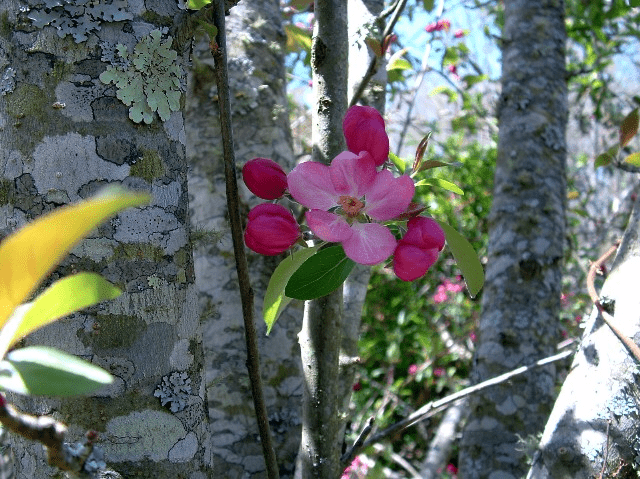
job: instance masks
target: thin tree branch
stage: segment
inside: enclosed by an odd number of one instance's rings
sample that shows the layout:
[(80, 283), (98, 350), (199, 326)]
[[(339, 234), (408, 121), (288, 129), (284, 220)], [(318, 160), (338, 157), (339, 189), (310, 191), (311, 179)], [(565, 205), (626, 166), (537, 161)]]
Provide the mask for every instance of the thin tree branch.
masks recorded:
[(243, 228), (240, 216), (238, 190), (230, 107), (229, 83), (227, 65), (225, 22), (225, 5), (223, 0), (214, 0), (213, 22), (217, 29), (217, 48), (212, 50), (215, 65), (224, 159), (227, 203), (242, 305), (247, 351), (247, 365), (258, 426), (268, 479), (279, 479), (279, 471), (275, 452), (272, 442), (260, 371), (260, 362), (254, 316), (254, 295), (251, 287), (243, 239)]
[[(65, 444), (65, 440), (67, 428), (64, 424), (48, 416), (33, 416), (22, 412), (6, 402), (4, 395), (0, 394), (0, 422), (7, 429), (27, 439), (39, 442), (46, 448), (49, 464), (67, 472), (79, 473), (83, 472), (84, 466), (94, 450), (94, 444), (98, 434), (94, 431), (89, 431), (84, 442), (78, 447), (74, 444)], [(96, 477), (104, 471), (95, 471), (96, 474), (91, 476), (86, 475), (82, 477)]]
[[(365, 74), (356, 88), (354, 93), (349, 102), (350, 107), (356, 104), (363, 94), (369, 82), (377, 70), (378, 57), (374, 55), (371, 60), (368, 68)], [(408, 0), (399, 0), (395, 5), (393, 16), (386, 26), (383, 32), (381, 44), (383, 44), (385, 38), (392, 32)], [(374, 22), (374, 23), (385, 18), (388, 14), (388, 8), (378, 16)]]
[(390, 435), (401, 431), (433, 415), (450, 404), (460, 399), (471, 395), (487, 388), (504, 382), (516, 376), (521, 375), (535, 368), (549, 364), (571, 356), (575, 352), (572, 350), (568, 350), (540, 360), (530, 365), (520, 367), (496, 377), (482, 382), (441, 399), (428, 403), (404, 419), (389, 427), (379, 432), (365, 441), (360, 450), (380, 441)]
[(600, 301), (599, 296), (595, 289), (594, 281), (597, 272), (608, 258), (615, 253), (621, 241), (619, 240), (610, 248), (596, 261), (591, 266), (587, 278), (587, 289), (590, 297), (596, 307), (600, 313), (603, 319), (612, 331), (631, 353), (636, 360), (640, 361), (640, 348), (615, 325), (615, 319), (606, 310)]
[(362, 445), (370, 433), (372, 429), (375, 422), (375, 417), (371, 416), (367, 421), (363, 429), (352, 446), (341, 458), (341, 463), (345, 466), (349, 465), (354, 458), (356, 452)]

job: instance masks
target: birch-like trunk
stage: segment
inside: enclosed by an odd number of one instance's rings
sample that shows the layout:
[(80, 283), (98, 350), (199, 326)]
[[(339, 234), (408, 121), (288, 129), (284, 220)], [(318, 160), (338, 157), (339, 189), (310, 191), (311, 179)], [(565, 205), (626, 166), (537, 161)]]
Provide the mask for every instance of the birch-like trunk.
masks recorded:
[[(209, 408), (212, 436), (212, 449), (215, 477), (232, 479), (250, 477), (264, 477), (265, 471), (246, 365), (246, 350), (241, 305), (227, 213), (219, 113), (211, 53), (206, 42), (199, 42), (195, 48), (187, 108), (187, 142), (190, 165), (189, 184), (192, 223), (196, 237), (194, 253), (200, 312), (203, 323)], [(294, 167), (285, 87), (284, 52), (285, 37), (277, 1), (257, 0), (237, 4), (226, 19), (232, 118), (236, 159), (240, 166), (254, 157), (270, 157), (288, 171)], [(281, 478), (292, 477), (300, 438), (300, 408), (302, 385), (297, 334), (300, 329), (302, 312), (299, 304), (292, 303), (284, 312), (267, 338), (262, 313), (262, 302), (269, 278), (282, 257), (266, 257), (247, 251), (255, 301), (263, 383)], [(250, 193), (240, 180), (245, 217), (249, 209), (262, 201)]]
[[(116, 59), (116, 43), (127, 45), (129, 52), (154, 29), (163, 29), (181, 16), (175, 0), (161, 0), (146, 8), (143, 2), (124, 1), (120, 6), (127, 19), (116, 23), (83, 15), (78, 24), (69, 23), (62, 28), (77, 33), (82, 26), (94, 22), (98, 28), (77, 44), (71, 34), (61, 39), (53, 26), (36, 27), (20, 9), (24, 2), (5, 0), (0, 5), (2, 28), (0, 39), (0, 171), (3, 195), (0, 210), (2, 233), (9, 233), (26, 222), (58, 206), (86, 198), (106, 184), (120, 184), (131, 189), (148, 191), (153, 195), (150, 206), (124, 211), (76, 248), (52, 276), (56, 278), (77, 271), (95, 271), (124, 289), (122, 296), (40, 330), (27, 339), (28, 344), (47, 344), (85, 358), (109, 370), (116, 378), (115, 383), (94, 396), (64, 399), (14, 398), (17, 405), (30, 413), (51, 415), (69, 425), (69, 440), (80, 440), (88, 429), (97, 430), (107, 463), (125, 477), (147, 478), (210, 477), (202, 351), (189, 229), (185, 144), (182, 111), (174, 111), (164, 123), (156, 116), (150, 125), (131, 122), (128, 109), (116, 96), (116, 89), (97, 78)], [(17, 461), (17, 478), (59, 477), (59, 473), (45, 464), (43, 446), (14, 437), (12, 441)], [(179, 53), (175, 63), (184, 69), (184, 57)], [(73, 11), (59, 5), (66, 15), (73, 20)]]
[[(504, 2), (503, 61), (502, 93), (498, 104), (499, 140), (493, 203), (490, 219), (489, 249), (478, 342), (473, 375), (474, 382), (481, 381), (550, 355), (560, 338), (558, 326), (565, 217), (565, 126), (567, 115), (567, 92), (565, 78), (565, 51), (564, 3), (556, 0), (510, 0)], [(524, 453), (518, 446), (518, 438), (538, 434), (542, 429), (554, 402), (555, 370), (551, 366), (534, 370), (506, 384), (491, 388), (471, 398), (471, 416), (466, 426), (461, 447), (460, 463), (461, 475), (466, 478), (498, 477), (506, 479), (523, 477), (527, 469)]]
[[(568, 376), (563, 385), (546, 427), (528, 477), (532, 479), (589, 479), (595, 477), (635, 477), (640, 460), (639, 421), (640, 417), (637, 362), (602, 319), (595, 307), (587, 323), (581, 346), (575, 358)], [(614, 308), (614, 320), (617, 327), (636, 343), (640, 329), (640, 297), (637, 290), (637, 277), (640, 266), (640, 205), (636, 202), (630, 220), (609, 275), (599, 297)]]

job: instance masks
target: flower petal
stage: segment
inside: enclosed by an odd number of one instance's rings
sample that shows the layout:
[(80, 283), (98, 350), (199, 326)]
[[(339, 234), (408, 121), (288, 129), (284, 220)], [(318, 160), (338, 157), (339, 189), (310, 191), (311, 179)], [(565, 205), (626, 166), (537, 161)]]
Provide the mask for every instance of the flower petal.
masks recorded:
[(336, 156), (329, 167), (331, 179), (337, 194), (351, 196), (357, 198), (361, 198), (364, 194), (372, 185), (376, 177), (376, 167), (370, 154), (363, 151), (359, 155), (349, 152), (343, 152)]
[(305, 216), (309, 227), (317, 236), (326, 241), (333, 242), (340, 242), (349, 238), (352, 234), (351, 228), (344, 218), (335, 214), (316, 209), (314, 209), (306, 212)]
[(419, 216), (411, 219), (407, 224), (408, 230), (400, 242), (414, 245), (422, 249), (426, 249), (437, 248), (439, 251), (443, 249), (445, 242), (445, 236), (444, 232), (438, 223), (432, 218), (424, 216)]
[(387, 170), (383, 170), (377, 173), (376, 179), (370, 189), (365, 194), (366, 205), (365, 212), (373, 218), (380, 221), (384, 221), (392, 219), (404, 212), (410, 204), (415, 192), (415, 187), (411, 178), (405, 175), (395, 178), (391, 172)]
[(372, 265), (380, 263), (388, 258), (393, 252), (396, 247), (397, 243), (396, 239), (387, 227), (376, 223), (356, 223), (351, 226), (352, 235), (347, 239), (342, 241), (342, 243), (346, 256), (358, 263), (368, 265)]
[(288, 174), (287, 179), (290, 195), (297, 201), (304, 206), (311, 209), (329, 210), (331, 208), (338, 205), (338, 200), (339, 196), (335, 190), (331, 178), (329, 167), (319, 162), (305, 162), (298, 165)]
[(389, 153), (389, 140), (385, 130), (384, 120), (378, 111), (374, 108), (366, 106), (356, 106), (350, 108), (347, 112), (343, 121), (343, 130), (349, 151), (356, 153), (363, 151), (369, 152), (372, 156), (376, 166), (380, 166), (388, 159)]

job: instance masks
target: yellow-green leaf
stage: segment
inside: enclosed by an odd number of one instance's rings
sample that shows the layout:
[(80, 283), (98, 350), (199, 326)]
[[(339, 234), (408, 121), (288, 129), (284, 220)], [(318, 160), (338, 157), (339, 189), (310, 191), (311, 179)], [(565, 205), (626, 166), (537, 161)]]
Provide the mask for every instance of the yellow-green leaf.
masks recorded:
[(93, 198), (73, 205), (62, 207), (34, 221), (8, 237), (0, 245), (0, 327), (4, 326), (11, 314), (37, 287), (41, 282), (72, 248), (98, 225), (107, 218), (128, 207), (141, 205), (149, 201), (149, 194), (129, 192), (121, 188), (109, 188)]
[(0, 389), (12, 391), (20, 394), (58, 396), (69, 396), (90, 393), (111, 383), (114, 379), (108, 372), (99, 367), (81, 359), (58, 350), (40, 346), (34, 346), (15, 350), (9, 353), (6, 360), (0, 362)]
[(290, 278), (307, 259), (314, 255), (317, 251), (318, 247), (312, 247), (295, 251), (291, 256), (284, 259), (276, 268), (270, 279), (265, 295), (263, 303), (263, 314), (265, 322), (267, 326), (267, 335), (268, 335), (279, 316), (292, 299), (286, 296), (284, 292)]
[(448, 181), (438, 178), (428, 178), (419, 181), (414, 185), (417, 187), (428, 185), (431, 186), (436, 186), (447, 190), (455, 193), (463, 195), (464, 191), (454, 184)]
[[(59, 280), (51, 285), (31, 302), (19, 306), (14, 312), (10, 320), (12, 323), (16, 318), (19, 323), (17, 330), (13, 335), (9, 343), (12, 344), (32, 332), (63, 317), (82, 309), (106, 300), (115, 299), (122, 291), (96, 273), (80, 273)], [(4, 334), (4, 330), (0, 334), (1, 338)]]
[(640, 167), (640, 152), (636, 152), (631, 154), (624, 158), (624, 162), (636, 166)]

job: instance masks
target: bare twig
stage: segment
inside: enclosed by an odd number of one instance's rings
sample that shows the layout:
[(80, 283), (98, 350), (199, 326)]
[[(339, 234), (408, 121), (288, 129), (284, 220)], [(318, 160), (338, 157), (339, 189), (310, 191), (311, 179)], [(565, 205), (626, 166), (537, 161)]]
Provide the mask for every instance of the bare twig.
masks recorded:
[(22, 412), (6, 402), (4, 395), (0, 394), (0, 421), (4, 427), (13, 432), (28, 439), (39, 442), (45, 446), (47, 450), (49, 464), (62, 470), (77, 473), (83, 470), (86, 462), (93, 451), (97, 433), (93, 431), (88, 432), (85, 441), (78, 447), (64, 443), (67, 429), (64, 424), (48, 416), (33, 416)]
[(620, 243), (620, 239), (616, 243), (591, 265), (587, 278), (587, 289), (590, 297), (605, 322), (616, 336), (629, 350), (636, 360), (640, 361), (640, 348), (615, 325), (615, 320), (604, 308), (595, 289), (594, 281), (597, 272), (608, 258), (615, 253)]
[[(374, 55), (370, 61), (368, 69), (356, 88), (352, 97), (349, 102), (349, 106), (353, 106), (358, 102), (365, 90), (370, 80), (377, 71), (378, 57)], [(385, 27), (382, 36), (382, 40), (381, 44), (384, 43), (384, 39), (392, 32), (408, 0), (399, 0), (395, 5), (392, 17)], [(388, 9), (379, 15), (376, 21), (383, 19), (388, 15)]]
[(345, 466), (349, 465), (355, 456), (355, 452), (360, 448), (370, 433), (372, 429), (375, 422), (375, 417), (371, 416), (367, 421), (363, 429), (352, 446), (341, 458), (341, 463)]
[(260, 372), (260, 362), (254, 316), (254, 297), (250, 282), (248, 268), (244, 248), (242, 225), (239, 209), (239, 199), (230, 108), (230, 102), (226, 47), (225, 20), (225, 5), (223, 0), (216, 0), (213, 15), (213, 20), (217, 30), (216, 42), (218, 47), (211, 50), (214, 58), (224, 156), (227, 203), (242, 305), (247, 351), (247, 365), (256, 415), (267, 472), (268, 479), (280, 478), (275, 451), (273, 446), (264, 397)]
[(513, 370), (491, 379), (487, 380), (441, 399), (428, 403), (404, 419), (372, 436), (363, 444), (362, 449), (380, 441), (390, 435), (401, 431), (433, 415), (443, 409), (451, 403), (492, 386), (502, 383), (514, 377), (525, 373), (535, 368), (555, 362), (568, 357), (573, 354), (574, 350), (568, 350), (540, 360), (530, 365), (521, 367)]

